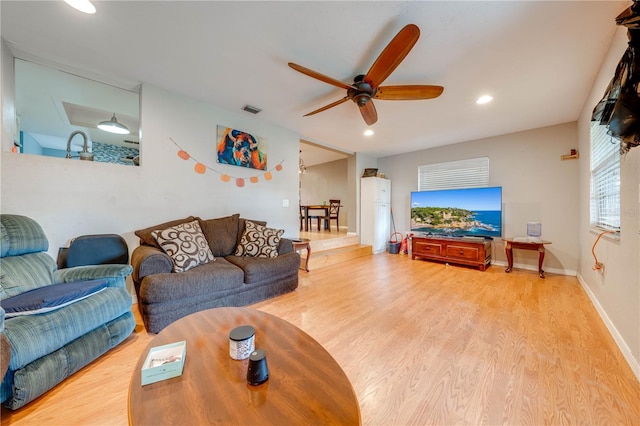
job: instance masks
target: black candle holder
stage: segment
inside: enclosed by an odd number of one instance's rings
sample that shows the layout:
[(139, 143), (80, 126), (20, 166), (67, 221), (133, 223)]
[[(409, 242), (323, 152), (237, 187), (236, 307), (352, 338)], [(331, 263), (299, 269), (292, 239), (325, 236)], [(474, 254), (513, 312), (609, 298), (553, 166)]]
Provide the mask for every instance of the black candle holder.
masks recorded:
[(266, 358), (266, 354), (264, 350), (258, 349), (250, 354), (247, 373), (247, 380), (250, 385), (256, 386), (261, 384), (267, 381), (269, 377), (269, 371)]

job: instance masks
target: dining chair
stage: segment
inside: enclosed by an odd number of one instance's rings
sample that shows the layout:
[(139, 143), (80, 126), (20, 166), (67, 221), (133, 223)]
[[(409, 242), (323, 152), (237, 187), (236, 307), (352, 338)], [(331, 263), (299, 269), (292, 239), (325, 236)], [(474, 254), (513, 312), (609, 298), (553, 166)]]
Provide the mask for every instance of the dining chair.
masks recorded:
[(320, 231), (320, 225), (323, 220), (325, 220), (325, 216), (320, 215), (310, 215), (306, 218), (309, 222), (309, 226), (313, 226), (313, 221), (314, 219), (317, 220), (317, 230)]
[(339, 218), (340, 200), (334, 199), (329, 200), (329, 205), (328, 216), (325, 216), (325, 229), (329, 229), (331, 232), (331, 220), (335, 219), (336, 223), (336, 227), (339, 232)]
[(300, 230), (303, 230), (303, 224), (304, 226), (304, 230), (307, 231), (309, 230), (313, 220), (317, 220), (317, 230), (320, 231), (320, 223), (325, 219), (324, 215), (320, 216), (316, 215), (306, 215), (307, 211), (304, 206), (300, 205)]

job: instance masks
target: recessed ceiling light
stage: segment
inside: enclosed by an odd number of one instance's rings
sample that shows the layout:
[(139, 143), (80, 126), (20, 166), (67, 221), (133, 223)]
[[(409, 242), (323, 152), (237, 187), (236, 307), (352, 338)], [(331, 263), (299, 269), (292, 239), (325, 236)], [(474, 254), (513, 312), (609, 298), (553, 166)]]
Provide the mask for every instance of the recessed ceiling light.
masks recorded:
[(493, 97), (489, 95), (484, 95), (480, 97), (476, 100), (477, 105), (478, 104), (485, 104), (491, 102), (493, 99)]
[(97, 11), (96, 10), (95, 6), (88, 0), (64, 0), (65, 2), (74, 8), (82, 12), (89, 14), (93, 14)]
[(368, 129), (364, 131), (364, 135), (367, 136), (372, 136), (374, 133), (374, 131), (370, 129)]

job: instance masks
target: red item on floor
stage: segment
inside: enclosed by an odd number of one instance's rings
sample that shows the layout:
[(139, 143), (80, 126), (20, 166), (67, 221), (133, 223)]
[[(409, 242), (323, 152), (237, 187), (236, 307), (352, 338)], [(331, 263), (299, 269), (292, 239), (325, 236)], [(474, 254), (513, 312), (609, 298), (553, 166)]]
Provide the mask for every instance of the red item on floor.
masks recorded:
[(400, 247), (400, 254), (408, 254), (408, 238), (409, 237), (405, 236), (402, 241)]

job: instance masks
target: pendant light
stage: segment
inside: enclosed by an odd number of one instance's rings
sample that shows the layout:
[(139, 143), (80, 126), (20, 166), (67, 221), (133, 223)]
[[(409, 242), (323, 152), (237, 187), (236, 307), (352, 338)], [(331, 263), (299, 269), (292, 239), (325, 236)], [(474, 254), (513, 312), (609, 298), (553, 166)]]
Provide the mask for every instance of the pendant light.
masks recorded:
[[(302, 174), (306, 174), (307, 172), (307, 168), (301, 156), (299, 158), (299, 173)], [(303, 152), (300, 149), (299, 153)]]
[(112, 118), (108, 121), (103, 121), (98, 124), (97, 127), (102, 130), (107, 132), (119, 134), (129, 134), (130, 132), (128, 128), (122, 124), (118, 122), (114, 113)]
[(96, 10), (95, 6), (88, 0), (65, 0), (65, 2), (74, 8), (82, 12), (89, 14), (93, 14), (97, 11)]

